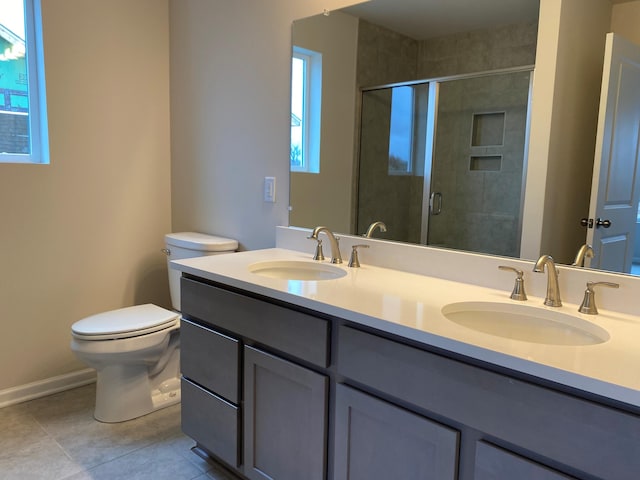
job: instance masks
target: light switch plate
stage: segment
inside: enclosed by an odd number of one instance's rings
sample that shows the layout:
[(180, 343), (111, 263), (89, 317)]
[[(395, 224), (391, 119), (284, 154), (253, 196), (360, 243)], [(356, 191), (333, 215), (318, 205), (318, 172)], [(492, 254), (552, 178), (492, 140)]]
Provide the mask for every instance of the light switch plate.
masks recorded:
[(276, 185), (276, 177), (264, 177), (264, 201), (266, 202), (275, 203)]

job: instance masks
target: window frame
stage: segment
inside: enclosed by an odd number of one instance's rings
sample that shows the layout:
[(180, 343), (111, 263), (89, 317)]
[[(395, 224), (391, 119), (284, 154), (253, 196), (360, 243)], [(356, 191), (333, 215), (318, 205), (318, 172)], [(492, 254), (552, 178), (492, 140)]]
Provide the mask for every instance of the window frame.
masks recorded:
[(10, 153), (0, 153), (0, 163), (17, 164), (49, 164), (48, 122), (46, 104), (46, 88), (44, 69), (44, 55), (41, 7), (40, 0), (24, 0), (25, 44), (27, 63), (27, 82), (29, 107), (28, 118), (30, 153), (26, 154)]

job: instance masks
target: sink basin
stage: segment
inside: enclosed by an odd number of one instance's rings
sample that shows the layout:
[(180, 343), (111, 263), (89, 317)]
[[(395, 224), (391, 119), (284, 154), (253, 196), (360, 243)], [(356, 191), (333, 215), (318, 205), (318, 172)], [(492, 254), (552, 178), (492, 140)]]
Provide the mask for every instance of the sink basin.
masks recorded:
[(496, 336), (533, 343), (556, 345), (571, 345), (575, 346), (600, 344), (606, 342), (610, 338), (608, 332), (599, 326), (575, 316), (562, 312), (528, 305), (494, 302), (461, 302), (449, 304), (442, 308), (443, 315), (449, 320), (465, 327)]
[(267, 277), (272, 278), (291, 280), (311, 281), (315, 281), (336, 279), (345, 276), (347, 272), (342, 269), (328, 264), (307, 262), (303, 261), (264, 261), (251, 264), (248, 268), (250, 272)]

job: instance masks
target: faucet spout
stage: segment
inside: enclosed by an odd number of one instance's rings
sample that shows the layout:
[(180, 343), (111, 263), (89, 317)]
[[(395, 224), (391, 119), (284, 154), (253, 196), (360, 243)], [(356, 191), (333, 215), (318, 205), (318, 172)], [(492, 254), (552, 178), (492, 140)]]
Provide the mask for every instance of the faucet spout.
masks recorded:
[(342, 263), (342, 259), (340, 251), (338, 242), (338, 238), (325, 226), (318, 226), (314, 228), (314, 229), (310, 237), (308, 237), (313, 239), (318, 240), (318, 235), (323, 232), (327, 235), (330, 243), (331, 253), (331, 263), (336, 264)]
[(583, 244), (580, 248), (577, 253), (574, 261), (571, 266), (576, 266), (583, 267), (584, 265), (585, 258), (594, 258), (594, 251), (591, 245), (587, 244)]
[(364, 237), (369, 238), (371, 238), (376, 228), (380, 228), (378, 229), (383, 233), (387, 231), (387, 228), (385, 223), (381, 221), (377, 221), (375, 222), (370, 224), (365, 234), (364, 233)]
[(547, 285), (547, 291), (544, 303), (546, 306), (558, 307), (562, 306), (558, 280), (558, 272), (553, 258), (549, 255), (542, 255), (537, 261), (533, 269), (534, 272), (540, 272), (544, 273), (546, 268), (548, 278)]

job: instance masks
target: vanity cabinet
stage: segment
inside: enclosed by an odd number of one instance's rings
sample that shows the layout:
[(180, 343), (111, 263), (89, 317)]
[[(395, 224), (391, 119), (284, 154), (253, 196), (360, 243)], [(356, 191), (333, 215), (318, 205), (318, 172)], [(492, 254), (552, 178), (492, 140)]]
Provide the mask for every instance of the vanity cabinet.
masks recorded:
[(458, 451), (458, 432), (411, 412), (339, 383), (336, 387), (336, 400), (334, 480), (363, 479), (393, 479), (452, 480), (456, 478)]
[(201, 448), (248, 479), (299, 480), (363, 480), (391, 478), (453, 480), (571, 479), (590, 480), (637, 480), (640, 469), (640, 416), (638, 412), (528, 376), (488, 365), (350, 321), (189, 276), (182, 275), (183, 328), (181, 332), (183, 429)]
[[(637, 480), (640, 470), (640, 416), (460, 361), (369, 332), (343, 325), (338, 332), (338, 372), (345, 380), (414, 411), (436, 418), (460, 431), (459, 479), (563, 478)], [(510, 475), (510, 472), (535, 472), (527, 476)], [(490, 466), (495, 461), (506, 469), (494, 469)], [(487, 443), (497, 446), (494, 450), (488, 448)]]
[(181, 334), (182, 404), (182, 429), (207, 453), (223, 461), (250, 480), (326, 479), (329, 376), (323, 373), (329, 364), (329, 320), (317, 316), (192, 279), (182, 277), (181, 282), (181, 300), (183, 319)]

